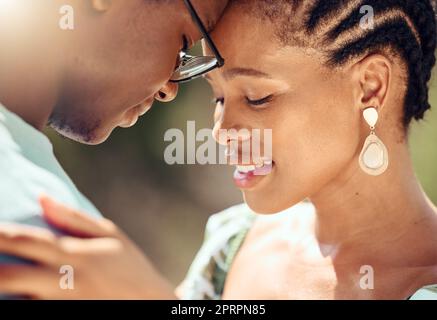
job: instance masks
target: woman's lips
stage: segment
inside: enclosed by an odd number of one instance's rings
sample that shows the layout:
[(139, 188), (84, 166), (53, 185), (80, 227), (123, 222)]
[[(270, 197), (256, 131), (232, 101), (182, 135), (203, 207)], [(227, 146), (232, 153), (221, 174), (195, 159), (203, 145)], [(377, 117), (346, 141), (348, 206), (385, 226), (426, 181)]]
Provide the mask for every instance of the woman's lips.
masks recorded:
[(269, 162), (271, 163), (266, 163), (262, 166), (260, 167), (256, 167), (254, 171), (254, 175), (259, 176), (265, 176), (271, 173), (271, 172), (273, 168), (273, 162)]
[(241, 189), (247, 189), (252, 188), (258, 184), (261, 180), (272, 172), (274, 165), (273, 161), (269, 164), (265, 164), (264, 166), (260, 167), (250, 166), (247, 170), (247, 166), (243, 171), (238, 165), (233, 176), (234, 182), (237, 187)]

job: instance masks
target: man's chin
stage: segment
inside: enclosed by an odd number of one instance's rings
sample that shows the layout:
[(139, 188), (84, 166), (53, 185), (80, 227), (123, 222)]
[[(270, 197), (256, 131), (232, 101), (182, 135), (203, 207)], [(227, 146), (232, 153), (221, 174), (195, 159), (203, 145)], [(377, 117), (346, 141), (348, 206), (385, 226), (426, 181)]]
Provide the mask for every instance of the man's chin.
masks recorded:
[(62, 136), (73, 141), (83, 144), (88, 145), (98, 145), (104, 143), (109, 137), (112, 132), (112, 129), (110, 132), (106, 133), (95, 131), (84, 133), (77, 133), (73, 132), (70, 130), (66, 131), (64, 130), (60, 130), (56, 128), (52, 128)]

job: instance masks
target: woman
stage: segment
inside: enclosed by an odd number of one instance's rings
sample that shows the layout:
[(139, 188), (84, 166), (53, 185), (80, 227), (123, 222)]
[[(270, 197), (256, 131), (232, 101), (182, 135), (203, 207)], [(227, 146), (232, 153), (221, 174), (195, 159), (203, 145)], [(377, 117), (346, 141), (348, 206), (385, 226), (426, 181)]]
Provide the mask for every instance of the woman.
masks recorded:
[[(271, 159), (252, 159), (251, 165), (271, 166), (271, 170), (260, 176), (253, 173), (253, 167), (238, 167), (234, 178), (243, 193), (247, 204), (253, 211), (267, 215), (255, 215), (245, 206), (236, 207), (212, 217), (208, 223), (206, 240), (178, 293), (183, 298), (240, 299), (405, 299), (432, 295), (437, 279), (437, 210), (424, 193), (415, 176), (408, 150), (407, 132), (411, 119), (421, 119), (429, 108), (427, 87), (435, 61), (436, 35), (435, 14), (429, 0), (345, 1), (265, 1), (233, 0), (212, 36), (226, 60), (226, 66), (207, 75), (216, 97), (215, 133), (222, 129), (273, 129), (273, 151)], [(107, 221), (95, 221), (59, 207), (51, 201), (43, 199), (47, 219), (59, 228), (91, 239), (65, 237), (60, 239), (39, 230), (36, 236), (19, 227), (0, 231), (0, 250), (39, 262), (39, 267), (0, 267), (0, 291), (45, 298), (62, 297), (105, 297), (117, 289), (118, 297), (171, 297), (170, 290), (132, 243)], [(58, 274), (53, 271), (61, 264), (72, 264), (85, 281), (76, 279), (79, 290), (66, 293), (56, 289)], [(374, 20), (363, 20), (362, 5), (369, 5), (375, 13)], [(159, 288), (155, 296), (149, 292)]]

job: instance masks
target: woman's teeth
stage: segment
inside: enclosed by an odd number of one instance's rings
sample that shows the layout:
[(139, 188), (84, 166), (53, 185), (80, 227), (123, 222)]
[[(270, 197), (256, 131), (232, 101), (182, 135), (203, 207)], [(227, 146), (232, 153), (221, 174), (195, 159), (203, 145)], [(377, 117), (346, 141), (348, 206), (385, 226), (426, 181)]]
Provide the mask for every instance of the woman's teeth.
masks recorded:
[(236, 167), (238, 172), (243, 173), (252, 173), (255, 175), (266, 175), (270, 173), (272, 169), (273, 163), (272, 165), (272, 160), (268, 160), (257, 163), (256, 165), (237, 165)]
[(253, 165), (245, 166), (237, 165), (237, 169), (239, 172), (246, 173), (250, 172), (255, 170), (257, 168)]

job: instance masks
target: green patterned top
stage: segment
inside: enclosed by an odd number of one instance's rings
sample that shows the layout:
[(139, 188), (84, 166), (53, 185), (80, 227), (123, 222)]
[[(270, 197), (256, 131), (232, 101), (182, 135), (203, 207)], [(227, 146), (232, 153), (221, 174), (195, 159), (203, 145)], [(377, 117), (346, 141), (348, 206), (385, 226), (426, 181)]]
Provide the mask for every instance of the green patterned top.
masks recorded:
[[(181, 287), (180, 294), (181, 298), (187, 300), (220, 300), (222, 296), (226, 277), (234, 258), (241, 246), (257, 215), (250, 210), (247, 205), (242, 204), (230, 208), (222, 212), (212, 215), (207, 222), (204, 241), (202, 246), (195, 258)], [(433, 285), (422, 288), (409, 298), (411, 300), (437, 300), (437, 285)], [(288, 210), (294, 212), (299, 211), (306, 212), (312, 208), (311, 203), (303, 202)]]

